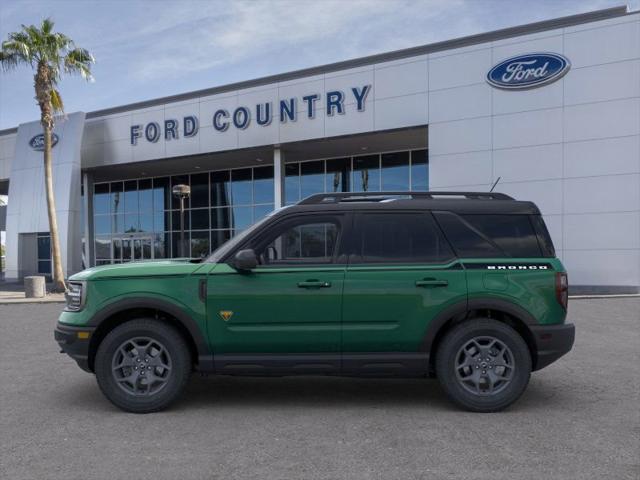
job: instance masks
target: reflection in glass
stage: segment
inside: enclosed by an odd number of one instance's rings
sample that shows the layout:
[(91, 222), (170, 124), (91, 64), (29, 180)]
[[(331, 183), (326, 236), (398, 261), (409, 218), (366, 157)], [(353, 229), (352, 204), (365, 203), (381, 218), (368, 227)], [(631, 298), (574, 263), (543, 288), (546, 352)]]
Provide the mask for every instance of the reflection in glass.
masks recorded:
[[(171, 187), (182, 184), (189, 185), (189, 175), (178, 175), (171, 177)], [(180, 209), (180, 200), (171, 194), (171, 204), (173, 209)], [(184, 201), (184, 209), (190, 208), (190, 197), (187, 197)]]
[(211, 229), (229, 229), (232, 227), (231, 222), (231, 209), (228, 207), (221, 208), (215, 208), (211, 209)]
[(349, 180), (351, 167), (351, 158), (343, 158), (341, 159), (332, 159), (326, 161), (326, 175), (325, 184), (326, 192), (348, 192), (350, 188), (350, 184)]
[(140, 230), (139, 223), (139, 215), (136, 213), (128, 213), (124, 215), (124, 232), (129, 233), (136, 232)]
[(154, 232), (161, 232), (169, 229), (169, 212), (163, 212), (161, 213), (154, 213)]
[(209, 207), (209, 173), (202, 173), (200, 174), (191, 174), (191, 208), (204, 207)]
[(236, 231), (243, 230), (249, 226), (253, 223), (252, 216), (252, 207), (239, 206), (239, 207), (234, 206), (232, 209), (233, 226)]
[(429, 188), (428, 150), (417, 150), (411, 152), (411, 161), (412, 165), (411, 170), (411, 189), (414, 191), (427, 191)]
[[(180, 258), (180, 232), (175, 232), (171, 234), (171, 240), (172, 244), (171, 246), (172, 254), (172, 258)], [(189, 232), (185, 232), (185, 241), (184, 256), (187, 257), (189, 256)]]
[(210, 213), (208, 208), (204, 208), (200, 209), (191, 209), (191, 229), (196, 230), (209, 230), (209, 221)]
[(155, 235), (154, 236), (154, 258), (158, 259), (161, 258), (166, 258), (167, 246), (169, 243), (169, 234), (160, 233)]
[(285, 164), (285, 204), (292, 204), (300, 201), (300, 178), (299, 174), (300, 168), (300, 163)]
[(304, 162), (300, 164), (301, 172), (300, 182), (301, 196), (301, 200), (311, 195), (318, 193), (322, 193), (325, 191), (324, 182), (324, 161), (316, 161), (312, 162)]
[(252, 172), (250, 168), (245, 169), (231, 170), (232, 190), (232, 201), (234, 205), (248, 205), (252, 204)]
[(380, 191), (380, 174), (379, 155), (368, 155), (370, 156), (354, 157), (353, 162), (353, 172), (352, 179), (353, 191)]
[(170, 208), (171, 204), (171, 197), (169, 179), (168, 177), (163, 177), (159, 178), (153, 178), (153, 207), (154, 211), (162, 211)]
[(231, 238), (231, 230), (213, 230), (211, 233), (211, 251), (216, 249)]
[(113, 258), (116, 260), (121, 260), (123, 255), (122, 246), (122, 239), (118, 238), (114, 238), (113, 241)]
[(259, 205), (254, 207), (253, 216), (253, 223), (257, 222), (275, 209), (273, 204), (269, 204), (267, 205)]
[(405, 191), (409, 190), (409, 152), (397, 152), (393, 153), (382, 154), (381, 158), (382, 172), (382, 191)]
[(105, 259), (111, 259), (111, 249), (110, 247), (111, 241), (110, 237), (101, 237), (97, 236), (95, 239), (95, 252), (96, 258)]
[(122, 260), (125, 262), (129, 262), (133, 260), (133, 251), (132, 253), (133, 246), (133, 242), (131, 238), (123, 238), (122, 241)]
[(153, 224), (154, 216), (150, 211), (149, 213), (141, 213), (139, 219), (139, 227), (140, 231), (147, 232), (153, 232)]
[[(180, 232), (181, 228), (181, 222), (180, 210), (172, 211), (172, 230)], [(190, 229), (189, 224), (189, 220), (190, 216), (188, 210), (185, 210), (184, 215), (184, 227), (185, 231)]]
[(93, 209), (95, 214), (110, 214), (110, 204), (109, 183), (104, 184), (98, 184), (94, 185)]
[(151, 212), (153, 209), (153, 200), (152, 179), (142, 179), (138, 181), (138, 188), (139, 210), (142, 212)]
[(191, 232), (191, 258), (202, 258), (209, 255), (209, 231), (204, 231), (202, 232)]
[(124, 212), (123, 199), (123, 182), (111, 182), (111, 205), (110, 212), (114, 215)]
[(230, 176), (230, 171), (222, 171), (218, 172), (211, 172), (210, 176), (211, 180), (211, 207), (230, 205), (231, 201)]
[(139, 208), (138, 194), (137, 187), (137, 181), (133, 180), (124, 182), (124, 211), (128, 213), (133, 212), (138, 212)]
[(253, 184), (254, 190), (253, 203), (257, 204), (266, 203), (273, 203), (274, 199), (274, 179), (273, 177), (274, 173), (273, 166), (264, 166), (266, 167), (254, 168), (253, 173)]
[(94, 215), (94, 230), (96, 235), (100, 235), (107, 234), (111, 233), (111, 215)]

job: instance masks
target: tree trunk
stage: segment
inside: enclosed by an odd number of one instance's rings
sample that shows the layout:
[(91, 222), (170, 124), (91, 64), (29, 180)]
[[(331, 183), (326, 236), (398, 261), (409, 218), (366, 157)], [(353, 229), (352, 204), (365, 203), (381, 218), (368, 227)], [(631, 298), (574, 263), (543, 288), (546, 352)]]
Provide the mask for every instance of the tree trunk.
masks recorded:
[(44, 162), (45, 184), (51, 245), (53, 287), (52, 292), (66, 292), (66, 287), (62, 265), (53, 186), (52, 161), (52, 133), (54, 122), (54, 113), (51, 98), (52, 84), (51, 71), (44, 62), (39, 62), (34, 81), (36, 97), (41, 111), (41, 121), (44, 131)]
[(53, 283), (52, 292), (62, 292), (66, 291), (66, 285), (64, 279), (58, 230), (53, 186), (51, 140), (52, 134), (52, 128), (48, 125), (44, 125), (44, 142), (45, 140), (44, 159), (45, 183), (46, 188), (47, 208), (50, 231), (52, 262), (52, 267)]

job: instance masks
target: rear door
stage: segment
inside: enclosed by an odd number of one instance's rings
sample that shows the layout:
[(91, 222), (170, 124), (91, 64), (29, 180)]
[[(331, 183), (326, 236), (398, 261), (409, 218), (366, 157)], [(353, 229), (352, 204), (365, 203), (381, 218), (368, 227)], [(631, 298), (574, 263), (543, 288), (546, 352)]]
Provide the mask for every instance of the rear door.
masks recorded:
[[(421, 343), (432, 319), (445, 308), (458, 302), (465, 302), (467, 292), (465, 271), (457, 260), (430, 213), (421, 211), (395, 212), (364, 212), (356, 214), (352, 241), (349, 247), (350, 255), (345, 280), (343, 303), (343, 324), (342, 347), (344, 353), (343, 369), (350, 369), (350, 354), (363, 352), (386, 354), (405, 352), (419, 352)], [(379, 361), (383, 363), (385, 357), (394, 362), (394, 355), (380, 355)], [(363, 365), (351, 365), (357, 369)]]

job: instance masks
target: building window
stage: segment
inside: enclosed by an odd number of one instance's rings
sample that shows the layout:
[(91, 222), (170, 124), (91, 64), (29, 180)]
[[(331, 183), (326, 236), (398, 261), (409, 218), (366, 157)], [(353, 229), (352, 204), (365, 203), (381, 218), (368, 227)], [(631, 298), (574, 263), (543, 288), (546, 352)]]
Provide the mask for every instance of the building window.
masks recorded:
[(403, 191), (427, 191), (429, 186), (428, 169), (428, 150), (420, 150), (393, 152), (352, 157), (307, 161), (285, 164), (285, 204), (291, 205), (312, 194), (328, 192)]
[(185, 201), (184, 225), (185, 233), (185, 256), (197, 258), (206, 256), (236, 233), (262, 218), (274, 209), (274, 189), (273, 166), (263, 166), (219, 171), (95, 184), (94, 189), (94, 243), (96, 264), (115, 263), (180, 256), (180, 203), (171, 194), (172, 187), (179, 184), (185, 184), (191, 187), (191, 197)]
[(41, 232), (37, 234), (37, 251), (38, 273), (50, 276), (52, 271), (51, 266), (51, 249), (50, 232)]

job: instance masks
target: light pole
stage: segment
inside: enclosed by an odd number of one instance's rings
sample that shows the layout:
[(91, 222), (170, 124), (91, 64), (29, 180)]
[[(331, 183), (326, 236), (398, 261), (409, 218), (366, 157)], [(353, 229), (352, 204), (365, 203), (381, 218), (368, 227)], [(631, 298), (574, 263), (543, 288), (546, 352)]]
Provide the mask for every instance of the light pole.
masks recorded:
[(180, 200), (180, 246), (179, 253), (180, 257), (184, 258), (185, 256), (184, 249), (185, 251), (184, 224), (184, 202), (190, 195), (190, 188), (188, 185), (181, 184), (173, 186), (172, 191), (173, 195)]

